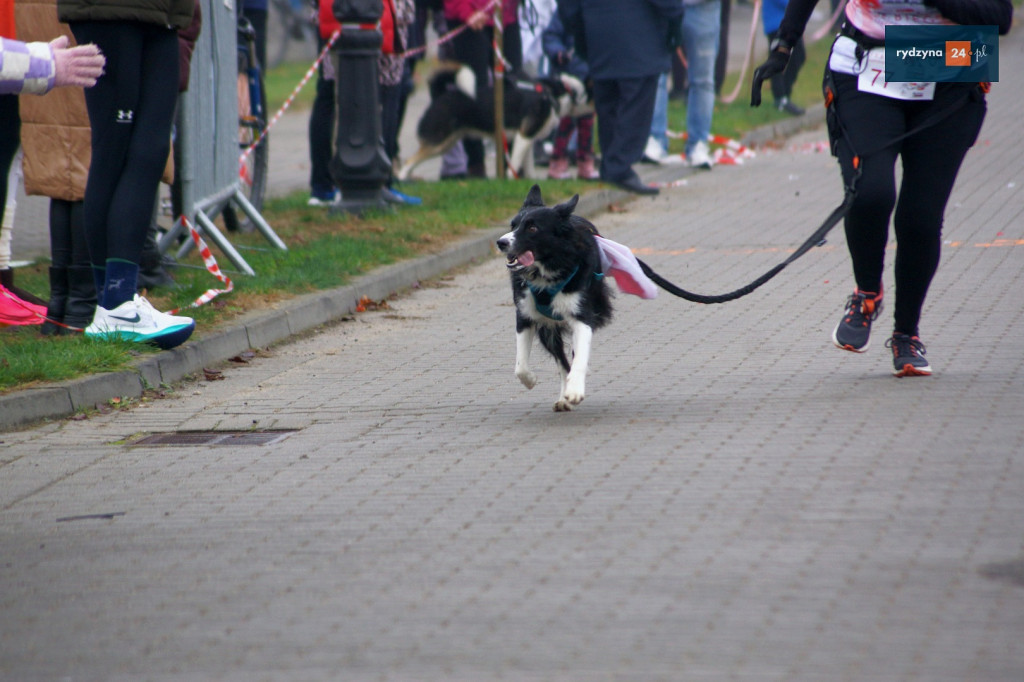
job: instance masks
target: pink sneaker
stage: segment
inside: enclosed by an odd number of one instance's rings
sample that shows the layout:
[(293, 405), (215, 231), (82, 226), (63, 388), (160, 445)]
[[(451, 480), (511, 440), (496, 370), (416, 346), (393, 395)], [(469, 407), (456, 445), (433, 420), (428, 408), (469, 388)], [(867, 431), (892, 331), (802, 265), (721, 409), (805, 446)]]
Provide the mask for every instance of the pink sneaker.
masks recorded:
[(567, 158), (558, 159), (552, 158), (549, 160), (548, 173), (548, 179), (567, 179), (571, 178), (571, 174), (569, 170), (569, 162)]
[(600, 180), (600, 175), (598, 171), (595, 167), (595, 161), (593, 157), (589, 157), (589, 158), (577, 160), (577, 177), (581, 180)]

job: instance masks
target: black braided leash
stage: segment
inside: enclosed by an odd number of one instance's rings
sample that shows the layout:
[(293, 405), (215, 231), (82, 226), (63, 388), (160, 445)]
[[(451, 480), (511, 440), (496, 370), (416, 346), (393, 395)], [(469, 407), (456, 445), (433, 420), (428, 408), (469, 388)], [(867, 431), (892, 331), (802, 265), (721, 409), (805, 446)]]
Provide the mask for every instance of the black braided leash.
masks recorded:
[(842, 203), (837, 207), (832, 212), (817, 230), (795, 251), (785, 260), (746, 286), (721, 295), (705, 295), (692, 293), (663, 278), (644, 262), (638, 259), (639, 264), (645, 275), (666, 291), (676, 296), (695, 303), (710, 304), (725, 303), (742, 297), (752, 292), (773, 278), (786, 267), (815, 246), (823, 246), (827, 234), (850, 210), (855, 194), (852, 187), (847, 189)]

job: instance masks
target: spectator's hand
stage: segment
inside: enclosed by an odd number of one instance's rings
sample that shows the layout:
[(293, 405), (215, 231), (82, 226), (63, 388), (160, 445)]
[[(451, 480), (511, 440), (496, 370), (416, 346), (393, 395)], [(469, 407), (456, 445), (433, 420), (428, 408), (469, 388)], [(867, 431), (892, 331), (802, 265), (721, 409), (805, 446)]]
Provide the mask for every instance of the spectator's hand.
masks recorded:
[(761, 103), (761, 91), (763, 81), (783, 72), (788, 64), (790, 56), (788, 48), (780, 48), (773, 49), (768, 58), (763, 64), (756, 68), (753, 74), (751, 97), (751, 107), (758, 107)]
[(556, 67), (562, 68), (569, 64), (571, 60), (571, 54), (565, 51), (559, 51), (552, 56), (552, 61)]
[(484, 28), (487, 24), (490, 17), (488, 13), (482, 10), (478, 10), (471, 15), (466, 23), (473, 31), (478, 31)]
[(68, 48), (69, 39), (64, 35), (49, 43), (54, 55), (55, 65), (55, 87), (62, 86), (92, 87), (103, 73), (105, 58), (95, 44), (89, 44)]

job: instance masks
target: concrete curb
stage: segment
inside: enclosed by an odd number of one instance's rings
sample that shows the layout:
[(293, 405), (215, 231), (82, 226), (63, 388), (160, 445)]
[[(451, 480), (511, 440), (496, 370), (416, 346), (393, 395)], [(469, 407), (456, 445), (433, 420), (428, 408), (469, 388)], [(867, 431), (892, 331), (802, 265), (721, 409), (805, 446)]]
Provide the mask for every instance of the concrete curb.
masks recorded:
[[(42, 421), (66, 418), (80, 411), (92, 409), (115, 398), (139, 399), (147, 389), (180, 381), (252, 348), (266, 347), (355, 312), (359, 300), (364, 296), (377, 300), (457, 268), (496, 254), (493, 241), (508, 229), (502, 225), (483, 230), (438, 253), (383, 267), (356, 279), (349, 285), (296, 297), (283, 303), (276, 311), (245, 315), (229, 327), (174, 349), (140, 359), (131, 370), (85, 376), (74, 380), (21, 390), (0, 396), (0, 432)], [(815, 127), (823, 121), (823, 111), (816, 111), (751, 132), (740, 142), (748, 147), (788, 137), (802, 130)], [(589, 219), (603, 213), (611, 203), (644, 199), (614, 188), (596, 188), (580, 197), (576, 213)], [(671, 182), (694, 172), (684, 165), (674, 166), (639, 166), (644, 181)]]

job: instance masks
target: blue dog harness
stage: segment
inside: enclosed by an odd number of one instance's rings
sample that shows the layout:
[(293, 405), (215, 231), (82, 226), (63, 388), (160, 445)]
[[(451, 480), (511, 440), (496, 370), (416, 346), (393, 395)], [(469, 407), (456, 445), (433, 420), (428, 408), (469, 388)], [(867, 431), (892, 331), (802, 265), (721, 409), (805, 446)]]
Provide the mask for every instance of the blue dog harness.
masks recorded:
[[(527, 284), (533, 297), (536, 309), (540, 314), (549, 319), (562, 322), (564, 318), (553, 310), (552, 305), (554, 297), (562, 291), (575, 276), (578, 272), (579, 266), (577, 265), (565, 280), (548, 287), (538, 287), (528, 282)], [(537, 296), (544, 295), (548, 301), (547, 303), (541, 303)], [(594, 273), (596, 279), (602, 278), (605, 273)]]

